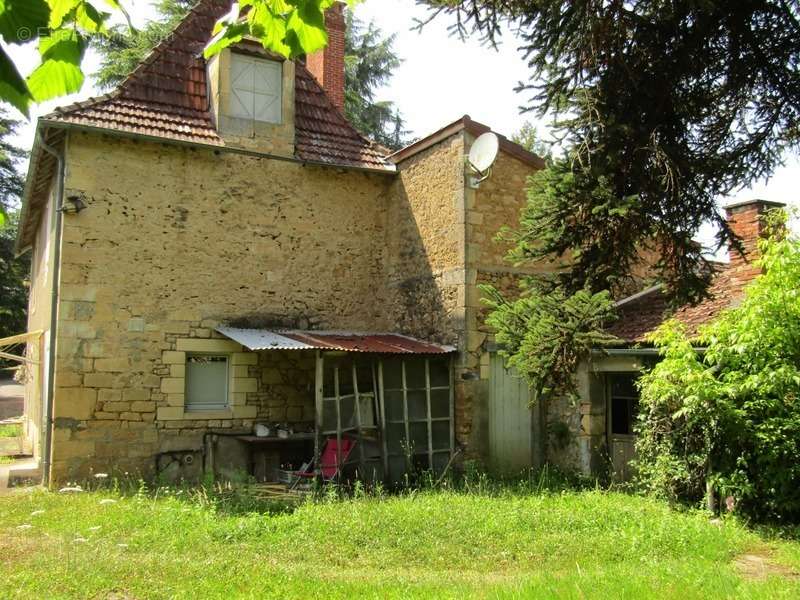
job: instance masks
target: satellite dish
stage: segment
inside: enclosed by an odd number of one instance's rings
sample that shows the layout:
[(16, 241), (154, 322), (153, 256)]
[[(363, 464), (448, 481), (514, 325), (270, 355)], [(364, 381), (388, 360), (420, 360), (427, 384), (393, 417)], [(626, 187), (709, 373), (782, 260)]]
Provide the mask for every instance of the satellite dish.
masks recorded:
[(486, 132), (478, 137), (472, 145), (469, 153), (468, 162), (470, 166), (477, 176), (473, 178), (472, 182), (475, 187), (489, 176), (489, 172), (497, 157), (499, 149), (499, 140), (496, 134), (490, 132)]

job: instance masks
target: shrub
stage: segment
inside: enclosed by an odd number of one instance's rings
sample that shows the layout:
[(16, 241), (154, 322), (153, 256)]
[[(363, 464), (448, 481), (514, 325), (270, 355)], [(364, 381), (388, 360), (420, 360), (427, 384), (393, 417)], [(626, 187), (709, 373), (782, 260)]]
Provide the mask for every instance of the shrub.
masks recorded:
[[(669, 321), (652, 336), (663, 358), (640, 382), (642, 392), (637, 445), (639, 478), (647, 489), (668, 498), (700, 503), (709, 482), (723, 497), (734, 496), (739, 511), (758, 519), (800, 520), (800, 404), (800, 240), (785, 233), (781, 220), (772, 216), (774, 235), (761, 243), (763, 273), (747, 289), (741, 305), (723, 312), (715, 321), (701, 330), (697, 339), (690, 340), (680, 324)], [(705, 352), (697, 352), (693, 346), (706, 347)]]

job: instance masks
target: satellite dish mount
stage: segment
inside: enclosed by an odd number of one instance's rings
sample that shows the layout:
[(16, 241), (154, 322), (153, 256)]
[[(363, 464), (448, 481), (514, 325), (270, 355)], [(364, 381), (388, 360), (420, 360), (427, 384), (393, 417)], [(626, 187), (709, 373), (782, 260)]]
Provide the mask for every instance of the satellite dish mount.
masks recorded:
[(468, 166), (471, 172), (469, 179), (470, 188), (477, 189), (481, 182), (485, 181), (491, 174), (491, 168), (495, 161), (499, 150), (499, 140), (496, 134), (490, 132), (486, 132), (478, 137), (474, 142), (471, 147), (467, 161)]

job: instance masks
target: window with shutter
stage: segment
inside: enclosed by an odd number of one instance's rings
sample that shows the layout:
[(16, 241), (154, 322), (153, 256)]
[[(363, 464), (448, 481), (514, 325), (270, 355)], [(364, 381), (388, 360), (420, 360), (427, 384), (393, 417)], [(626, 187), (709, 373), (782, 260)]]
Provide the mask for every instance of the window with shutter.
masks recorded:
[(185, 411), (191, 411), (216, 410), (228, 408), (228, 357), (223, 355), (191, 355), (187, 357), (185, 374), (186, 384)]
[(279, 62), (232, 53), (231, 58), (231, 96), (230, 108), (232, 117), (274, 123), (281, 123), (282, 85), (282, 66)]

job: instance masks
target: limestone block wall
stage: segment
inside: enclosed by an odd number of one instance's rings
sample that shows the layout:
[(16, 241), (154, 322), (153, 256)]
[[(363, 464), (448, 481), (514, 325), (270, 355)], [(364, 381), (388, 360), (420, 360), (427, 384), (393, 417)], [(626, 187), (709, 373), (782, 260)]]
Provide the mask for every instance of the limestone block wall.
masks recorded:
[[(290, 163), (74, 133), (68, 139), (66, 194), (80, 196), (88, 207), (77, 215), (65, 215), (57, 357), (53, 476), (56, 481), (85, 475), (92, 469), (153, 470), (155, 453), (195, 446), (206, 429), (249, 429), (257, 418), (306, 421), (313, 416), (313, 395), (310, 403), (270, 373), (268, 359), (229, 349), (238, 374), (232, 415), (189, 419), (178, 415), (181, 377), (177, 354), (221, 338), (213, 329), (220, 324), (385, 331), (393, 325), (387, 309), (385, 224), (391, 178), (357, 172), (342, 172)], [(307, 372), (308, 366), (298, 358), (282, 362), (280, 369)]]
[[(469, 441), (470, 454), (475, 457), (484, 456), (488, 450), (488, 415), (490, 360), (488, 344), (493, 338), (492, 331), (485, 324), (487, 309), (481, 300), (482, 294), (477, 285), (490, 282), (512, 297), (517, 294), (520, 277), (534, 269), (513, 267), (505, 258), (511, 245), (497, 239), (503, 227), (518, 227), (520, 214), (527, 201), (527, 178), (535, 172), (531, 166), (501, 151), (493, 165), (491, 175), (476, 189), (466, 189), (466, 270), (467, 292), (465, 298), (465, 346), (462, 361), (461, 394), (464, 399), (460, 430), (461, 436)], [(474, 140), (470, 135), (467, 140), (468, 147)]]
[(388, 284), (391, 295), (394, 329), (418, 337), (444, 343), (456, 344), (463, 329), (463, 308), (465, 289), (463, 266), (465, 249), (464, 232), (464, 148), (462, 135), (456, 135), (398, 164), (398, 176), (393, 189), (393, 199), (388, 213), (386, 237), (388, 262)]
[(547, 407), (547, 419), (549, 435), (547, 454), (548, 461), (566, 470), (591, 475), (607, 472), (609, 465), (607, 438), (607, 405), (605, 375), (612, 373), (640, 373), (645, 363), (640, 356), (593, 356), (591, 360), (586, 361), (579, 366), (576, 376), (578, 391), (578, 400), (564, 397), (549, 400)]

